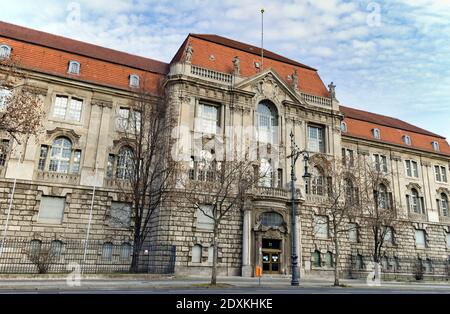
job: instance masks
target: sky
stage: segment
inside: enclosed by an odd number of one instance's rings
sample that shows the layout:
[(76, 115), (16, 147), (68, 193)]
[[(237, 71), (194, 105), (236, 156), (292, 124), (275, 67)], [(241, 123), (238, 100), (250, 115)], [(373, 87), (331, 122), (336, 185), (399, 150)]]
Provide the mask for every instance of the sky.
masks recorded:
[(341, 1), (337, 0), (176, 0), (166, 1), (144, 0), (81, 0), (75, 1), (53, 0), (0, 0), (0, 20), (68, 37), (159, 60), (169, 62), (189, 32), (215, 34), (259, 46), (261, 41), (261, 8), (264, 8), (264, 48), (316, 68), (327, 86), (332, 80), (336, 85), (336, 96), (343, 105), (396, 117), (446, 137), (450, 140), (450, 0)]

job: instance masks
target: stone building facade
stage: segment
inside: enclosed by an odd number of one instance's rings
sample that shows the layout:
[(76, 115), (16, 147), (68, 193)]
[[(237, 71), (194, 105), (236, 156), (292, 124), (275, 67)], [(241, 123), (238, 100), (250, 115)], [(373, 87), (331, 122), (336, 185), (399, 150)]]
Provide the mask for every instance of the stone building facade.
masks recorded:
[[(122, 217), (119, 225), (111, 219), (119, 208), (128, 207), (118, 183), (126, 181), (123, 173), (129, 148), (123, 145), (122, 123), (132, 114), (129, 105), (137, 87), (153, 93), (155, 102), (165, 95), (176, 114), (177, 126), (173, 133), (178, 145), (175, 149), (182, 152), (192, 180), (207, 181), (192, 153), (194, 144), (208, 151), (217, 151), (217, 143), (231, 143), (236, 147), (242, 147), (252, 140), (258, 152), (255, 162), (269, 173), (252, 192), (243, 212), (230, 214), (226, 223), (222, 225), (219, 238), (219, 273), (229, 275), (253, 276), (258, 265), (265, 274), (289, 274), (291, 263), (291, 206), (289, 189), (290, 175), (291, 132), (299, 148), (326, 156), (365, 155), (398, 174), (392, 177), (389, 188), (400, 209), (398, 218), (406, 221), (408, 227), (394, 231), (395, 239), (386, 249), (388, 267), (399, 258), (447, 259), (450, 251), (448, 199), (450, 195), (448, 175), (450, 147), (443, 137), (396, 119), (341, 106), (337, 99), (333, 83), (326, 87), (315, 69), (265, 50), (263, 63), (260, 57), (259, 48), (214, 35), (189, 35), (169, 64), (0, 22), (0, 45), (2, 57), (17, 57), (29, 74), (28, 84), (38, 88), (46, 110), (45, 129), (38, 137), (11, 148), (0, 156), (1, 171), (0, 190), (0, 224), (5, 227), (10, 200), (12, 205), (5, 234), (7, 238), (23, 237), (29, 240), (53, 239), (61, 242), (85, 238), (92, 208), (90, 239), (127, 246), (132, 244), (132, 218)], [(211, 268), (212, 240), (211, 223), (202, 213), (181, 205), (166, 204), (158, 212), (150, 242), (176, 245), (176, 273), (188, 274), (209, 273)], [(319, 205), (324, 196), (322, 188), (305, 194), (305, 182), (300, 179), (295, 182), (302, 195), (297, 217), (299, 239), (298, 252), (302, 272), (328, 271), (332, 268), (334, 251), (326, 230), (317, 235), (314, 222), (321, 218)], [(362, 228), (357, 234), (349, 234), (343, 248), (343, 267), (355, 262), (350, 257), (368, 256), (370, 241)], [(296, 165), (296, 178), (302, 177), (304, 164), (300, 160)], [(13, 140), (4, 135), (4, 142)]]

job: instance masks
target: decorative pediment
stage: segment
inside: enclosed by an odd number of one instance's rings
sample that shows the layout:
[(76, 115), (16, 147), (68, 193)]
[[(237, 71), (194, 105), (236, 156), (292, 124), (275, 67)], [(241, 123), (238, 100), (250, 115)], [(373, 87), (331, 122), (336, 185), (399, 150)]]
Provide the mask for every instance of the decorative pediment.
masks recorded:
[(59, 136), (64, 136), (69, 138), (73, 143), (73, 144), (77, 144), (81, 136), (82, 135), (77, 134), (73, 129), (68, 129), (60, 127), (56, 127), (56, 128), (49, 130), (46, 131), (48, 136), (50, 137)]
[(410, 183), (406, 186), (409, 191), (413, 190), (411, 189), (416, 189), (417, 191), (421, 191), (422, 189), (422, 188), (419, 184), (412, 182)]
[(450, 190), (448, 188), (442, 187), (440, 187), (436, 190), (438, 195), (442, 194), (443, 193), (447, 195), (448, 196), (450, 196)]
[(277, 73), (276, 71), (270, 68), (259, 73), (252, 77), (246, 79), (239, 83), (235, 86), (236, 88), (253, 92), (255, 95), (255, 97), (268, 99), (278, 103), (282, 103), (284, 101), (288, 101), (300, 103), (303, 103), (301, 96), (285, 83)]

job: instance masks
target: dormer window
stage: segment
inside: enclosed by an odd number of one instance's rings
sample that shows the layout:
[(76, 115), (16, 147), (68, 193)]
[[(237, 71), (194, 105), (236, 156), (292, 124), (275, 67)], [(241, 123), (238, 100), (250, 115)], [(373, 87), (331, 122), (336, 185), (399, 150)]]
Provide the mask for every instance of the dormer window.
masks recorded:
[(131, 87), (135, 87), (133, 88), (139, 87), (139, 76), (135, 74), (131, 74), (129, 77), (129, 86)]
[(380, 139), (381, 137), (381, 133), (379, 129), (378, 128), (374, 128), (373, 130), (372, 128), (372, 133), (374, 138), (376, 139)]
[(11, 53), (11, 49), (12, 50), (10, 46), (3, 44), (1, 45), (0, 46), (0, 58), (9, 58)]
[(403, 138), (403, 142), (407, 145), (411, 145), (411, 140), (410, 136), (406, 135), (404, 135)]
[(340, 127), (341, 131), (343, 132), (347, 132), (347, 125), (346, 123), (342, 121)]
[(76, 61), (69, 61), (68, 72), (68, 73), (73, 74), (80, 74), (80, 63)]
[(433, 146), (434, 151), (440, 151), (439, 143), (437, 141), (433, 141), (432, 144), (432, 148)]

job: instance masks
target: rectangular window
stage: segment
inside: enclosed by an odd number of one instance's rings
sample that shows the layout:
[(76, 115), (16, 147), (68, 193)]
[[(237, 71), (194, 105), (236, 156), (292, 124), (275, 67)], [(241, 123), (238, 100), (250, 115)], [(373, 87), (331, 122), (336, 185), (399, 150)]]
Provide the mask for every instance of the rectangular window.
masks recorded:
[(425, 231), (422, 229), (416, 229), (415, 232), (415, 242), (417, 247), (422, 247), (423, 249), (426, 245)]
[(114, 165), (115, 157), (113, 154), (109, 154), (108, 156), (107, 167), (107, 177), (112, 177), (113, 175), (113, 169)]
[(3, 88), (0, 88), (0, 110), (4, 110), (8, 102), (8, 98), (10, 97), (11, 93), (11, 91), (7, 89)]
[(204, 205), (200, 207), (202, 208), (197, 208), (197, 220), (196, 225), (198, 229), (211, 230), (215, 229), (214, 228), (214, 219), (210, 217), (213, 217), (212, 206), (208, 205)]
[(137, 111), (133, 111), (132, 115), (133, 119), (132, 123), (133, 131), (137, 131), (135, 132), (139, 133), (141, 129), (141, 112)]
[(112, 201), (111, 206), (110, 225), (115, 227), (124, 228), (129, 227), (131, 223), (131, 205), (130, 203), (118, 202)]
[(323, 127), (315, 126), (308, 126), (308, 147), (309, 151), (314, 152), (320, 152), (324, 153), (325, 151), (325, 144), (324, 140), (325, 138), (324, 129)]
[(219, 109), (217, 106), (205, 104), (200, 103), (198, 110), (197, 123), (197, 129), (196, 131), (204, 133), (213, 134), (217, 134), (217, 128), (219, 124)]
[(447, 182), (447, 180), (446, 167), (442, 166), (436, 166), (434, 167), (435, 171), (435, 177), (437, 182)]
[(414, 177), (418, 178), (418, 166), (417, 162), (409, 160), (405, 160), (406, 174), (409, 177)]
[(118, 114), (117, 125), (119, 129), (124, 130), (128, 129), (128, 124), (130, 116), (130, 110), (127, 108), (122, 108), (122, 106), (119, 110)]
[(342, 148), (342, 162), (344, 165), (353, 166), (354, 164), (354, 157), (353, 150)]
[(0, 167), (4, 167), (6, 164), (6, 162), (9, 150), (9, 140), (5, 139), (2, 139), (0, 145)]
[(349, 226), (349, 241), (352, 242), (358, 242), (358, 225), (355, 223), (350, 223)]
[(40, 156), (39, 158), (38, 169), (43, 171), (45, 170), (46, 160), (48, 153), (48, 146), (44, 145), (42, 145), (40, 149)]
[(386, 226), (385, 226), (383, 230), (384, 234), (384, 243), (385, 243), (389, 245), (393, 245), (394, 241), (393, 240), (393, 231), (392, 227)]
[(447, 232), (446, 235), (446, 240), (447, 248), (450, 249), (450, 232)]
[(65, 198), (59, 197), (42, 196), (41, 198), (38, 218), (38, 222), (42, 223), (61, 224), (63, 218), (65, 203)]
[(374, 156), (375, 167), (376, 171), (387, 173), (388, 170), (387, 165), (387, 160), (386, 156), (378, 154), (374, 154), (373, 156)]
[(282, 169), (278, 169), (277, 172), (277, 188), (282, 188), (283, 186), (283, 171)]
[(440, 166), (436, 166), (434, 167), (435, 171), (435, 177), (436, 181), (440, 182), (441, 181), (441, 177)]
[(328, 238), (328, 217), (326, 216), (315, 216), (314, 219), (314, 234), (316, 237), (323, 238)]
[(54, 117), (67, 120), (74, 121), (80, 121), (83, 102), (83, 100), (66, 96), (57, 95), (55, 99), (53, 114)]
[(79, 173), (80, 168), (81, 150), (75, 150), (73, 154), (72, 166), (71, 167), (71, 172), (75, 174)]

